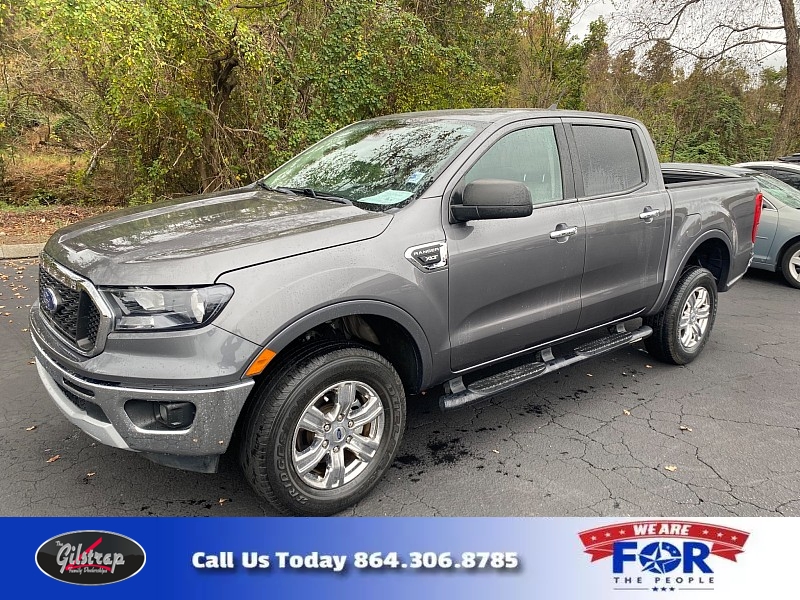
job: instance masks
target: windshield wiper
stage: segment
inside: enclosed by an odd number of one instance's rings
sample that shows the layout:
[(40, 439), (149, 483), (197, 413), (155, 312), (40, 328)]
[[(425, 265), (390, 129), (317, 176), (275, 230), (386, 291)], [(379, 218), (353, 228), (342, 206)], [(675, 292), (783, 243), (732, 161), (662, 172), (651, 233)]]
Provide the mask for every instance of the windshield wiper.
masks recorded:
[(272, 187), (265, 184), (260, 180), (256, 183), (265, 190), (270, 191), (287, 194), (302, 195), (312, 198), (326, 200), (342, 204), (350, 205), (352, 204), (350, 200), (343, 197), (315, 190), (311, 188), (307, 188), (280, 186)]

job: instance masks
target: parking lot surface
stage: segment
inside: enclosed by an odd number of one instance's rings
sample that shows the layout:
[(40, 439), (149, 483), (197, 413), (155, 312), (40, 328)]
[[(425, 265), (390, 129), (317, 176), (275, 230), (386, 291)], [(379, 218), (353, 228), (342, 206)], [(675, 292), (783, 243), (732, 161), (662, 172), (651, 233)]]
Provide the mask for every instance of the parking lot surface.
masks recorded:
[[(700, 358), (684, 368), (657, 363), (639, 345), (573, 366), (475, 406), (445, 414), (439, 413), (436, 394), (409, 398), (408, 428), (397, 460), (377, 489), (346, 515), (543, 516), (717, 516), (800, 515), (800, 292), (784, 285), (776, 275), (752, 271), (731, 291), (722, 295), (712, 337)], [(247, 486), (232, 456), (224, 457), (218, 475), (194, 474), (155, 465), (137, 454), (101, 446), (68, 422), (47, 396), (36, 374), (28, 333), (27, 310), (36, 297), (36, 260), (0, 260), (0, 515), (82, 515), (255, 516), (273, 513)]]

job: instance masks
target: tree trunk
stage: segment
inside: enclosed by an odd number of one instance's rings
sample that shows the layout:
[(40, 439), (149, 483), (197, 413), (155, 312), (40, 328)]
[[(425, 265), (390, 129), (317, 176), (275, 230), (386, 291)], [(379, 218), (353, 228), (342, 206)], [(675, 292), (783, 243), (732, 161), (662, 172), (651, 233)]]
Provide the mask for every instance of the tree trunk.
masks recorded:
[(200, 172), (202, 192), (215, 191), (221, 187), (228, 181), (230, 174), (225, 166), (226, 162), (225, 157), (221, 155), (224, 151), (222, 142), (225, 135), (224, 126), (229, 105), (231, 94), (236, 84), (234, 73), (239, 64), (234, 43), (237, 30), (236, 26), (230, 36), (229, 47), (224, 55), (213, 58), (212, 67), (212, 85), (208, 108), (212, 120), (203, 137), (203, 153)]
[(773, 141), (771, 150), (774, 158), (795, 152), (800, 152), (800, 87), (800, 39), (795, 9), (793, 0), (780, 0), (786, 38), (786, 59), (787, 63), (786, 76), (786, 85), (779, 126)]

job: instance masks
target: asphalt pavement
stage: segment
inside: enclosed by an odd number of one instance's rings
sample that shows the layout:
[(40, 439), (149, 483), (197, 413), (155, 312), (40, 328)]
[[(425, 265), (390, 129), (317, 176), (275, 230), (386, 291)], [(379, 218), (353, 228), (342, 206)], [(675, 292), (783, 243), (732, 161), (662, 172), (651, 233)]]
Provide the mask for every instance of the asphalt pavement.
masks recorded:
[[(638, 345), (573, 366), (475, 406), (446, 414), (439, 413), (435, 394), (410, 398), (407, 432), (397, 460), (377, 489), (346, 515), (541, 516), (800, 516), (800, 294), (772, 274), (751, 271), (732, 291), (721, 295), (718, 315), (711, 339), (700, 358), (684, 368), (660, 364)], [(272, 513), (247, 486), (232, 456), (223, 457), (220, 474), (193, 474), (155, 465), (143, 457), (96, 443), (66, 420), (46, 394), (35, 373), (26, 314), (37, 293), (35, 260), (0, 260), (0, 515), (81, 515), (252, 516)]]

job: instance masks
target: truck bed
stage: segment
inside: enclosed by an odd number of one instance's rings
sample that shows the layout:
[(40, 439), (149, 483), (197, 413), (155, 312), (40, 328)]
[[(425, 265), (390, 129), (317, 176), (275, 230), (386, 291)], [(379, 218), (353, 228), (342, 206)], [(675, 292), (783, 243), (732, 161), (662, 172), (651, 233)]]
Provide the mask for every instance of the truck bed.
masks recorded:
[(682, 164), (671, 163), (662, 166), (664, 182), (672, 201), (673, 215), (667, 273), (680, 273), (679, 267), (673, 263), (677, 257), (684, 256), (698, 239), (711, 230), (720, 230), (724, 232), (733, 232), (733, 236), (726, 233), (730, 254), (730, 262), (719, 266), (728, 274), (722, 278), (721, 291), (725, 290), (743, 275), (749, 264), (751, 253), (751, 235), (755, 209), (754, 200), (759, 191), (757, 184), (744, 170), (712, 165)]

